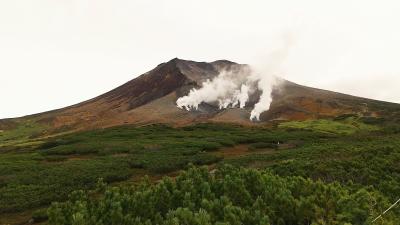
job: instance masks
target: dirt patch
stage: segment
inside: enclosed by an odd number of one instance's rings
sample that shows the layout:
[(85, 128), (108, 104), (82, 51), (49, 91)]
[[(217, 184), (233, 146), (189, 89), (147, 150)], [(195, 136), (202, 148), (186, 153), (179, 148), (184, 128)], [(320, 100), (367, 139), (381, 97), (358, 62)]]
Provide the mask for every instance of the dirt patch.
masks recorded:
[(300, 142), (296, 143), (298, 142), (295, 142), (291, 143), (283, 143), (278, 145), (278, 149), (280, 150), (284, 150), (296, 148), (299, 145), (301, 145)]

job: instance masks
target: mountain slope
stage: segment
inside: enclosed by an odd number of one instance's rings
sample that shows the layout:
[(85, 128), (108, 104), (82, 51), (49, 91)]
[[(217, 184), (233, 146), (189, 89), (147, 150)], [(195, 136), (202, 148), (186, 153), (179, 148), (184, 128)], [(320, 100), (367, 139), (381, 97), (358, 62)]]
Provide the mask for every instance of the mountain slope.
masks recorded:
[[(152, 70), (108, 92), (90, 100), (65, 108), (33, 115), (18, 119), (0, 120), (0, 130), (8, 130), (17, 126), (17, 121), (29, 120), (46, 127), (45, 133), (54, 133), (69, 130), (82, 130), (96, 128), (102, 128), (126, 124), (132, 124), (167, 123), (175, 125), (183, 125), (196, 122), (211, 121), (246, 124), (248, 125), (255, 124), (248, 119), (250, 111), (259, 96), (255, 96), (244, 109), (231, 109), (219, 110), (217, 106), (212, 104), (201, 104), (198, 111), (187, 111), (177, 108), (175, 103), (178, 98), (187, 94), (191, 88), (200, 87), (205, 80), (214, 78), (223, 70), (233, 70), (248, 66), (224, 60), (208, 63), (183, 60), (175, 58), (166, 63), (162, 63)], [(276, 87), (272, 94), (273, 99), (270, 110), (261, 114), (261, 121), (266, 122), (274, 120), (302, 120), (318, 118), (334, 117), (345, 114), (358, 114), (364, 116), (388, 116), (398, 112), (400, 108), (397, 104), (381, 102), (303, 86), (287, 81), (282, 81), (280, 85)]]

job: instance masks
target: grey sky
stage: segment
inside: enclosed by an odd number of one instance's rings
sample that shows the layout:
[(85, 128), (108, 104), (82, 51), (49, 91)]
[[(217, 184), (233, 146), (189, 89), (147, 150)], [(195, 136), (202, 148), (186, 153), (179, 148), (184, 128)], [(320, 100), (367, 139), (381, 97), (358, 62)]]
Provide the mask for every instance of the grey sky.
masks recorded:
[(178, 0), (115, 0), (15, 0), (0, 2), (0, 118), (20, 116), (70, 105), (99, 95), (151, 69), (160, 63), (175, 57), (200, 61), (212, 61), (218, 59), (227, 59), (241, 63), (247, 63), (262, 67), (269, 53), (282, 43), (282, 36), (289, 33), (293, 42), (281, 66), (281, 75), (295, 82), (316, 87), (377, 99), (400, 102), (400, 16), (400, 5), (399, 1), (349, 0), (325, 1), (321, 0), (309, 1), (264, 1), (206, 0), (200, 1)]

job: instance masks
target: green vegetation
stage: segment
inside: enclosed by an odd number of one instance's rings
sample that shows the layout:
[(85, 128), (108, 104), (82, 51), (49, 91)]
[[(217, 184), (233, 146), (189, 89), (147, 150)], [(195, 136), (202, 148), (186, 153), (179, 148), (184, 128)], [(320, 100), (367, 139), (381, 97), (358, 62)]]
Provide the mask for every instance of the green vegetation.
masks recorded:
[(22, 144), (22, 145), (26, 142), (30, 141), (35, 138), (42, 134), (46, 127), (34, 121), (30, 120), (20, 120), (14, 129), (5, 130), (0, 132), (0, 148), (1, 146), (10, 145), (15, 145)]
[(347, 117), (342, 118), (338, 118), (337, 120), (323, 120), (325, 119), (318, 120), (296, 121), (284, 122), (279, 125), (280, 128), (293, 129), (302, 129), (315, 131), (322, 132), (338, 134), (352, 134), (358, 131), (370, 131), (377, 130), (378, 127), (371, 125), (366, 124), (359, 120), (353, 117)]
[(126, 126), (72, 134), (50, 139), (36, 149), (28, 151), (23, 151), (19, 148), (15, 151), (8, 150), (0, 155), (0, 212), (12, 212), (19, 211), (48, 204), (53, 201), (63, 200), (72, 191), (78, 189), (89, 189), (93, 188), (98, 178), (103, 178), (108, 182), (127, 180), (135, 177), (136, 174), (163, 174), (182, 169), (190, 163), (197, 165), (213, 164), (223, 159), (211, 153), (221, 147), (244, 143), (253, 143), (263, 141), (276, 142), (280, 140), (292, 139), (299, 135), (306, 139), (319, 138), (314, 134), (308, 131), (290, 132), (264, 130), (259, 128), (250, 129), (238, 126), (210, 124), (199, 124), (199, 125), (181, 128), (174, 128), (162, 125), (156, 125), (136, 128), (131, 126)]
[[(386, 198), (380, 194), (362, 189), (356, 191), (345, 187), (337, 183), (328, 184), (299, 177), (288, 177), (284, 178), (252, 169), (240, 169), (229, 166), (223, 166), (211, 174), (204, 168), (192, 168), (178, 176), (174, 181), (169, 178), (165, 178), (159, 183), (155, 185), (145, 182), (132, 187), (110, 188), (100, 191), (100, 198), (94, 198), (82, 191), (73, 193), (66, 203), (52, 205), (48, 212), (51, 224), (58, 225), (67, 225), (84, 224), (90, 225), (113, 224), (196, 224), (200, 225), (213, 224), (243, 224), (248, 225), (265, 224), (367, 224), (383, 210), (390, 205)], [(400, 222), (391, 211), (385, 218), (385, 222)]]
[[(130, 187), (145, 175), (149, 175), (152, 182), (169, 173), (186, 169), (188, 164), (207, 165), (211, 168), (226, 163), (239, 167), (247, 167), (261, 169), (258, 171), (229, 168), (226, 173), (238, 176), (233, 182), (240, 182), (244, 174), (259, 174), (264, 179), (277, 180), (278, 189), (258, 190), (265, 193), (282, 189), (288, 192), (290, 208), (286, 215), (275, 215), (277, 211), (278, 200), (272, 197), (263, 199), (267, 210), (260, 214), (267, 224), (304, 224), (321, 219), (321, 215), (327, 212), (321, 202), (313, 202), (325, 196), (311, 193), (295, 193), (288, 183), (299, 182), (316, 191), (335, 189), (331, 194), (334, 218), (323, 217), (324, 221), (337, 221), (328, 224), (342, 224), (346, 221), (355, 224), (362, 224), (350, 218), (354, 216), (365, 222), (400, 196), (400, 126), (397, 122), (368, 118), (359, 118), (349, 116), (332, 120), (324, 120), (283, 123), (276, 128), (251, 127), (223, 124), (200, 124), (179, 128), (175, 128), (164, 125), (153, 125), (141, 127), (125, 126), (69, 134), (42, 140), (40, 145), (9, 147), (0, 147), (0, 224), (4, 223), (1, 218), (6, 213), (20, 212), (46, 206), (55, 201), (65, 201), (74, 190), (93, 190), (99, 178), (118, 187), (110, 188), (103, 194), (90, 194), (88, 198), (75, 194), (70, 197), (68, 203), (53, 206), (49, 215), (51, 219), (69, 217), (63, 222), (57, 220), (59, 224), (72, 224), (71, 217), (94, 215), (95, 207), (105, 204), (102, 213), (106, 214), (117, 211), (107, 211), (113, 205), (106, 195), (132, 197), (129, 193), (136, 193), (140, 186)], [(165, 207), (173, 211), (159, 215), (153, 214), (141, 217), (140, 222), (151, 221), (169, 224), (174, 218), (195, 220), (205, 217), (209, 221), (228, 222), (219, 215), (214, 215), (211, 209), (205, 208), (197, 201)], [(239, 220), (246, 224), (251, 224), (247, 217), (256, 216), (252, 205), (238, 203), (227, 194), (228, 201), (217, 203), (232, 210), (238, 210)], [(308, 208), (312, 209), (303, 220), (295, 220), (300, 202), (303, 198), (310, 202)], [(353, 206), (361, 212), (348, 210), (351, 215), (338, 218), (347, 203), (339, 204), (341, 197), (352, 200)], [(400, 207), (395, 207), (389, 216), (384, 217), (385, 224), (397, 224), (400, 213)], [(248, 151), (233, 153), (227, 157), (217, 152), (223, 149), (225, 153), (237, 145), (244, 146)], [(215, 178), (210, 175), (202, 181), (211, 185), (215, 182), (222, 182), (222, 177)], [(207, 199), (214, 202), (224, 201), (216, 190), (212, 190), (215, 196)], [(365, 206), (353, 196), (360, 192), (360, 198), (367, 198), (370, 204)], [(44, 220), (47, 216), (43, 210), (34, 213), (37, 220)], [(88, 207), (84, 213), (69, 215), (80, 207)], [(147, 184), (149, 194), (161, 186)], [(187, 173), (202, 174), (202, 170), (192, 169)], [(131, 216), (125, 209), (122, 205), (123, 216)], [(257, 197), (251, 191), (251, 199), (255, 201)], [(180, 188), (172, 181), (174, 188)], [(22, 139), (29, 136), (25, 133)], [(194, 204), (192, 208), (187, 206)]]
[(344, 184), (355, 186), (359, 188), (368, 186), (378, 190), (388, 196), (393, 200), (400, 195), (400, 168), (398, 162), (400, 162), (400, 134), (388, 134), (384, 135), (380, 134), (354, 135), (346, 137), (334, 138), (312, 142), (306, 142), (294, 149), (280, 150), (275, 151), (275, 154), (263, 154), (255, 152), (254, 154), (224, 160), (228, 163), (239, 166), (263, 168), (267, 168), (282, 176), (289, 176), (296, 175), (316, 179), (320, 179), (326, 182), (338, 181)]
[(128, 178), (130, 174), (129, 167), (120, 159), (112, 159), (105, 157), (96, 158), (89, 161), (81, 160), (73, 160), (63, 163), (58, 163), (54, 164), (45, 162), (43, 157), (35, 153), (30, 154), (10, 154), (1, 158), (0, 169), (0, 204), (0, 212), (7, 212), (18, 211), (48, 204), (55, 200), (63, 200), (69, 193), (77, 188), (89, 189), (94, 187), (96, 179), (103, 177), (109, 182), (123, 180)]

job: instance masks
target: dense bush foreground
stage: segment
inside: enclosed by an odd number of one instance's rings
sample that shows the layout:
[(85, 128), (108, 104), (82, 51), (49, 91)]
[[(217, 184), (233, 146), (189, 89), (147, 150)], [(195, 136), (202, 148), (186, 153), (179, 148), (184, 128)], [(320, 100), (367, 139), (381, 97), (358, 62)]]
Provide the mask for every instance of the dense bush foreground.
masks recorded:
[[(251, 225), (262, 224), (367, 224), (390, 204), (382, 195), (376, 192), (370, 192), (364, 189), (354, 190), (336, 183), (326, 184), (322, 182), (298, 177), (280, 177), (267, 172), (251, 169), (236, 168), (231, 166), (223, 166), (211, 173), (205, 168), (192, 168), (173, 179), (165, 178), (157, 184), (152, 184), (147, 181), (132, 187), (119, 187), (107, 188), (99, 184), (97, 192), (74, 192), (66, 203), (54, 203), (48, 211), (50, 224), (58, 225), (75, 224), (91, 224), (95, 225), (106, 224), (166, 224), (170, 225), (181, 224), (247, 224)], [(392, 212), (385, 216), (384, 224), (398, 224)]]

